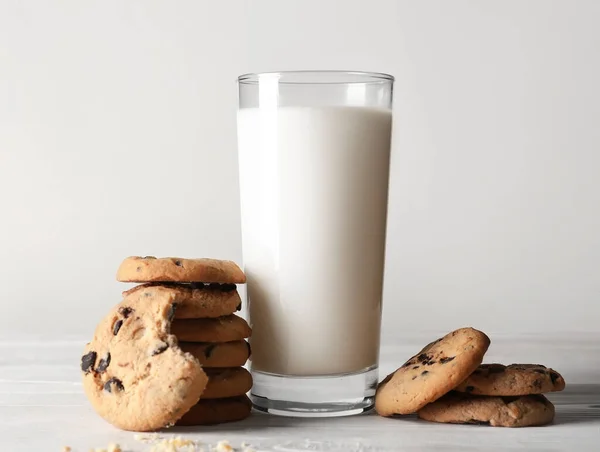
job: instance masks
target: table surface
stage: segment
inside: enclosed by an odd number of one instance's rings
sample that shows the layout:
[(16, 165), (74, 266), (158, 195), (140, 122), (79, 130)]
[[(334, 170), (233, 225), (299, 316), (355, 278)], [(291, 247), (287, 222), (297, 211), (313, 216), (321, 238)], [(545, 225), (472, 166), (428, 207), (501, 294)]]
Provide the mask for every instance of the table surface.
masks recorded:
[[(550, 394), (549, 398), (556, 404), (557, 414), (553, 424), (545, 427), (509, 429), (470, 425), (446, 425), (424, 422), (413, 416), (389, 419), (371, 414), (341, 418), (307, 419), (278, 417), (256, 413), (242, 422), (210, 427), (173, 428), (158, 434), (164, 438), (181, 436), (198, 442), (198, 449), (207, 451), (219, 441), (228, 440), (238, 451), (241, 443), (250, 443), (255, 451), (324, 451), (369, 452), (442, 450), (447, 451), (482, 450), (520, 450), (547, 451), (600, 450), (600, 337), (590, 336), (563, 344), (564, 339), (552, 340), (552, 347), (543, 341), (529, 340), (524, 348), (522, 339), (502, 340), (493, 357), (493, 361), (506, 362), (509, 355), (515, 357), (510, 362), (542, 362), (562, 372), (567, 382), (567, 389), (561, 393)], [(0, 342), (0, 443), (2, 451), (62, 451), (62, 446), (70, 446), (73, 452), (87, 451), (117, 443), (126, 451), (150, 451), (153, 444), (140, 442), (133, 433), (117, 430), (96, 415), (83, 394), (78, 368), (83, 341), (20, 343)], [(385, 374), (403, 362), (418, 345), (406, 343), (402, 346), (384, 347), (381, 356), (381, 375)], [(523, 359), (533, 355), (540, 359)]]

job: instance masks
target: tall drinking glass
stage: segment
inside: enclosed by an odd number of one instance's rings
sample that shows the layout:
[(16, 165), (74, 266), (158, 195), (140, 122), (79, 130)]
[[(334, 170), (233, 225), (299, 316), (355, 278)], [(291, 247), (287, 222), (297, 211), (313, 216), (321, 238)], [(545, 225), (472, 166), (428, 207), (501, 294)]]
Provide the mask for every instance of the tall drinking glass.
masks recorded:
[(274, 414), (300, 416), (331, 416), (356, 414), (372, 408), (378, 376), (378, 369), (392, 115), (393, 76), (375, 73), (328, 71), (303, 71), (244, 75), (239, 77), (238, 146), (240, 172), (243, 262), (248, 281), (247, 289), (250, 321), (253, 327), (251, 369), (254, 379), (251, 397), (256, 408)]

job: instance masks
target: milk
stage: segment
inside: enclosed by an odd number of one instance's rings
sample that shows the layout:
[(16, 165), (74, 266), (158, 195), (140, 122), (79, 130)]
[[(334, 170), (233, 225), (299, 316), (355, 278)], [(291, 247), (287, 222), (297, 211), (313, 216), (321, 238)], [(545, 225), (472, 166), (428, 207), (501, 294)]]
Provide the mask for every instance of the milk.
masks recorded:
[(252, 370), (284, 375), (311, 376), (355, 372), (378, 364), (391, 130), (392, 115), (389, 110), (355, 107), (283, 107), (276, 109), (241, 109), (238, 114), (238, 138), (242, 215), (243, 261), (248, 280), (249, 313), (252, 326)]

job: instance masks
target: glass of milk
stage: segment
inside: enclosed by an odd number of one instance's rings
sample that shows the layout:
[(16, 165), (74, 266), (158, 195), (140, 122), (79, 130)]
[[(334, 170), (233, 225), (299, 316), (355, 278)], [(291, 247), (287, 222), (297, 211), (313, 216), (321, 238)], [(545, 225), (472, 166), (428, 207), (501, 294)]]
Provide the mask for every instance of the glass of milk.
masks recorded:
[(250, 74), (239, 76), (238, 146), (240, 173), (243, 263), (248, 280), (247, 291), (250, 321), (253, 327), (251, 369), (254, 379), (251, 399), (257, 409), (274, 414), (296, 416), (336, 416), (356, 414), (372, 409), (377, 381), (381, 318), (391, 133), (393, 76), (375, 73), (329, 71), (289, 72)]

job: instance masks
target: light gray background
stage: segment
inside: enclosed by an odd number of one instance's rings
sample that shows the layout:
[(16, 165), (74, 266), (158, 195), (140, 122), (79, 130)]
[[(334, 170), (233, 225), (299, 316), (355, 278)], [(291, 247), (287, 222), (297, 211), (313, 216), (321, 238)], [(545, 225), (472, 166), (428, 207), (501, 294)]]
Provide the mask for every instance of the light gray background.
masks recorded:
[(384, 314), (384, 341), (429, 330), (443, 331), (470, 324), (496, 334), (597, 332), (600, 315), (600, 84), (600, 1), (584, 1), (314, 1), (0, 1), (0, 233), (0, 337), (88, 338), (100, 317), (119, 300), (123, 286), (115, 281), (115, 272), (124, 255), (214, 256), (241, 261), (241, 244), (235, 126), (236, 75), (251, 71), (306, 69), (350, 69), (388, 72), (397, 76)]

